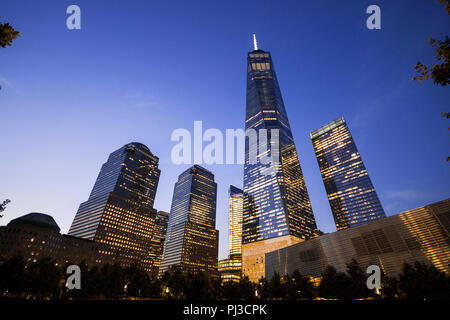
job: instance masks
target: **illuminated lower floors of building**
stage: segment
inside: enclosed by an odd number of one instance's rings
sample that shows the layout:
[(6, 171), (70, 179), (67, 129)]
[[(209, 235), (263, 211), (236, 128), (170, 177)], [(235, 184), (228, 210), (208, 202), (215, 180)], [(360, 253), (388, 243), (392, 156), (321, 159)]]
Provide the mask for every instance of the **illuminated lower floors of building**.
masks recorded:
[(20, 217), (12, 221), (6, 226), (0, 228), (0, 256), (6, 257), (23, 256), (25, 263), (35, 262), (44, 258), (51, 258), (58, 264), (65, 264), (70, 263), (79, 264), (83, 262), (90, 268), (96, 266), (118, 263), (123, 267), (128, 267), (136, 265), (149, 273), (156, 273), (157, 269), (153, 265), (153, 257), (148, 255), (144, 255), (139, 251), (134, 251), (133, 248), (128, 249), (120, 248), (96, 241), (62, 234), (59, 231), (59, 227), (54, 223), (53, 225), (43, 223), (38, 220), (47, 215), (35, 213), (35, 221), (26, 219), (27, 216)]
[(219, 259), (218, 270), (223, 281), (230, 281), (239, 282), (241, 278), (242, 274), (242, 255), (238, 254), (236, 255), (231, 255), (228, 259), (220, 260)]
[(206, 273), (218, 278), (218, 247), (219, 231), (210, 226), (197, 223), (190, 221), (186, 221), (173, 226), (168, 233), (163, 255), (159, 270), (160, 277), (167, 271), (178, 269), (179, 270), (190, 273)]
[(315, 278), (320, 276), (329, 264), (341, 272), (345, 272), (348, 263), (354, 258), (363, 270), (372, 265), (378, 265), (386, 276), (396, 277), (401, 273), (404, 263), (412, 264), (417, 261), (432, 265), (443, 272), (450, 273), (450, 199), (445, 200), (374, 221), (355, 227), (328, 234), (293, 245), (274, 250), (265, 254), (265, 277), (269, 280), (276, 271), (279, 275), (292, 274), (296, 269), (303, 275)]
[(244, 276), (248, 276), (250, 281), (254, 282), (258, 282), (260, 278), (265, 277), (266, 273), (265, 257), (266, 253), (290, 246), (302, 241), (304, 240), (291, 235), (287, 235), (254, 242), (242, 245), (242, 272)]

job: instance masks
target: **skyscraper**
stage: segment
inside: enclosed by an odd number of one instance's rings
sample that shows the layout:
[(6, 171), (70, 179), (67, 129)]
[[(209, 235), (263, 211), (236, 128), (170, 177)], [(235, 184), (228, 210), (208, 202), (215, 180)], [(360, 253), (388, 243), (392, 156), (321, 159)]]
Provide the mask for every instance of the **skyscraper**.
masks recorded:
[(241, 260), (242, 248), (242, 232), (243, 210), (243, 191), (235, 186), (231, 185), (229, 191), (229, 202), (230, 222), (229, 229), (229, 243), (230, 257), (238, 256)]
[(160, 266), (160, 275), (171, 268), (178, 268), (184, 271), (193, 272), (201, 272), (216, 273), (218, 262), (218, 230), (215, 229), (216, 211), (217, 185), (214, 181), (214, 175), (209, 171), (198, 165), (194, 165), (179, 175), (178, 180), (175, 185), (169, 219), (168, 227), (162, 260)]
[(146, 146), (140, 143), (132, 142), (111, 153), (107, 161), (102, 167), (88, 200), (81, 204), (70, 228), (69, 235), (91, 240), (107, 245), (110, 249), (109, 254), (115, 257), (117, 261), (125, 265), (137, 263), (148, 271), (152, 271), (153, 265), (150, 252), (156, 213), (153, 205), (160, 174), (158, 167), (158, 158), (152, 154)]
[(345, 229), (363, 224), (373, 220), (385, 217), (385, 214), (351, 134), (343, 117), (337, 119), (314, 131), (310, 134), (331, 208), (334, 218), (337, 230)]
[(159, 266), (161, 261), (164, 248), (165, 239), (167, 230), (169, 217), (169, 213), (162, 211), (158, 211), (155, 219), (155, 223), (151, 246), (152, 250), (151, 251), (151, 257), (155, 271), (159, 269)]
[(243, 209), (243, 190), (231, 185), (229, 191), (229, 212), (230, 216), (229, 229), (229, 251), (230, 251), (228, 259), (226, 259), (219, 261), (219, 270), (223, 280), (233, 280), (237, 281), (240, 279), (242, 271), (242, 231)]
[[(254, 39), (255, 45), (254, 51), (248, 53), (247, 68), (246, 130), (253, 129), (259, 132), (264, 129), (268, 130), (268, 141), (270, 141), (274, 130), (279, 130), (279, 155), (269, 144), (266, 151), (261, 152), (256, 142), (246, 138), (245, 153), (244, 180), (243, 245), (243, 271), (252, 281), (256, 281), (261, 277), (265, 276), (264, 267), (264, 253), (304, 240), (313, 236), (317, 229), (294, 141), (270, 53), (257, 48), (256, 39)], [(257, 152), (259, 160), (263, 156), (278, 157), (277, 161), (269, 165), (263, 164), (260, 160), (253, 164), (250, 160), (251, 152)], [(273, 170), (268, 171), (268, 167)]]

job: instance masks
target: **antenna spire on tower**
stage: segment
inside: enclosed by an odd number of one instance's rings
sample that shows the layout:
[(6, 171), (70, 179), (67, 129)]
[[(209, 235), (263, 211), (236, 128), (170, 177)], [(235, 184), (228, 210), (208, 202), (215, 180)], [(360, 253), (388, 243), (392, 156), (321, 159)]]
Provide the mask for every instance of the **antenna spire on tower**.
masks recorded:
[(255, 33), (254, 35), (253, 33), (253, 39), (254, 49), (255, 51), (258, 50), (257, 42), (256, 37)]

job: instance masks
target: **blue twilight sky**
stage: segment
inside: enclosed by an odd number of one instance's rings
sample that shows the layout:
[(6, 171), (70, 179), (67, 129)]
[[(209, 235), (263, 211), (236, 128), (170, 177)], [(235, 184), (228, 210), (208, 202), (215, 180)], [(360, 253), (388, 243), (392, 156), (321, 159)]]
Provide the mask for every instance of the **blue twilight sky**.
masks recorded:
[[(438, 0), (272, 1), (79, 1), (46, 1), (2, 0), (0, 4), (0, 21), (9, 22), (22, 33), (10, 48), (0, 48), (0, 102), (1, 120), (0, 200), (11, 199), (1, 223), (33, 211), (51, 214), (66, 233), (80, 204), (87, 199), (101, 166), (111, 152), (131, 141), (145, 143), (160, 160), (161, 175), (155, 208), (169, 211), (175, 180), (187, 166), (171, 164), (170, 153), (175, 143), (170, 141), (171, 132), (177, 128), (193, 129), (193, 120), (203, 120), (203, 128), (240, 128), (244, 127), (247, 52), (252, 50), (252, 33), (256, 33), (260, 48), (272, 53), (318, 227), (325, 232), (336, 231), (308, 132), (342, 115), (345, 117), (385, 210), (390, 215), (448, 198), (450, 189), (450, 164), (444, 160), (450, 155), (449, 121), (441, 118), (440, 113), (448, 110), (450, 98), (449, 88), (436, 86), (430, 81), (420, 83), (408, 80), (415, 74), (413, 67), (417, 61), (434, 63), (432, 48), (424, 39), (430, 37), (443, 38), (450, 28), (450, 18)], [(242, 188), (243, 168), (240, 164), (204, 166), (214, 172), (218, 186), (217, 227), (220, 231), (220, 258), (228, 254), (228, 190), (230, 183)], [(81, 7), (81, 30), (67, 30), (66, 25), (66, 7), (75, 3)], [(368, 30), (366, 9), (371, 3), (381, 7), (381, 30)]]

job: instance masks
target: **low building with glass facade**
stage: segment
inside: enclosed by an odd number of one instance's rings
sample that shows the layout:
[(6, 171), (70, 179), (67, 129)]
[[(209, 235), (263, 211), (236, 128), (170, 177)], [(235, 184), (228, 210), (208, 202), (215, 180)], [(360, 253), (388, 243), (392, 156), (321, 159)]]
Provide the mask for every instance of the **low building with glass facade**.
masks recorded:
[(354, 258), (364, 270), (370, 265), (378, 265), (385, 275), (396, 277), (401, 271), (404, 263), (412, 264), (417, 261), (432, 265), (443, 272), (450, 273), (450, 199), (421, 207), (354, 227), (328, 234), (287, 247), (266, 254), (266, 278), (270, 279), (275, 272), (281, 275), (292, 274), (296, 269), (303, 275), (319, 278), (329, 264), (341, 272), (345, 272), (348, 263)]
[(214, 180), (214, 175), (209, 171), (198, 165), (194, 165), (179, 175), (178, 180), (175, 184), (163, 254), (160, 266), (159, 273), (161, 275), (166, 271), (175, 268), (181, 269), (183, 271), (195, 273), (202, 272), (217, 276), (218, 260), (218, 230), (215, 229), (216, 215), (217, 185)]
[(108, 248), (104, 253), (111, 256), (113, 260), (118, 262), (125, 266), (135, 264), (149, 272), (155, 272), (152, 243), (155, 221), (157, 212), (153, 207), (154, 200), (159, 180), (160, 172), (158, 165), (159, 160), (144, 144), (132, 142), (111, 153), (107, 161), (102, 167), (88, 200), (81, 204), (70, 228), (69, 235), (94, 241), (104, 245)]
[(362, 159), (347, 125), (343, 117), (341, 117), (314, 131), (310, 134), (320, 170), (336, 226), (337, 230), (340, 230), (356, 226), (381, 218), (385, 217), (385, 213), (376, 192)]

